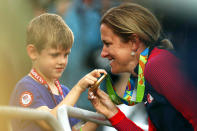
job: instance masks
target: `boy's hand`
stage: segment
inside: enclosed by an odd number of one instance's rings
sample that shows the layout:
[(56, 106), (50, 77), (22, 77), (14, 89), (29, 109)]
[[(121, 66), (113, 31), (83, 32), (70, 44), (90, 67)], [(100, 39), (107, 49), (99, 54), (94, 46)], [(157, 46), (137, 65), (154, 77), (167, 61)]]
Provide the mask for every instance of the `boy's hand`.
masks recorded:
[(97, 78), (99, 78), (100, 77), (102, 73), (107, 74), (107, 72), (105, 70), (101, 69), (96, 69), (94, 70), (88, 74), (83, 77), (77, 84), (76, 86), (82, 91), (82, 92), (86, 90), (86, 88), (90, 87), (96, 83), (97, 82)]

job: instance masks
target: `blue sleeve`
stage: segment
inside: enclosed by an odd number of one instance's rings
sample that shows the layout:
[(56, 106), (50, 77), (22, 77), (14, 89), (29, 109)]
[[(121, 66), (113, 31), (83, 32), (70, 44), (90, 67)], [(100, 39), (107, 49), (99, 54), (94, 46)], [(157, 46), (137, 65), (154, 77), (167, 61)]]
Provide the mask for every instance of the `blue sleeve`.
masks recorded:
[[(45, 103), (43, 97), (47, 97), (46, 96), (42, 96), (43, 94), (46, 95), (45, 88), (41, 88), (43, 87), (39, 84), (35, 82), (28, 79), (27, 79), (19, 82), (16, 86), (11, 96), (10, 103), (11, 106), (15, 106), (32, 108), (36, 108), (42, 106), (46, 106), (46, 101)], [(41, 127), (34, 122), (35, 121), (27, 120), (15, 119), (11, 121), (12, 130), (15, 131), (42, 131)]]
[(70, 91), (70, 89), (64, 85), (61, 85), (64, 96), (66, 96)]
[(42, 91), (39, 91), (38, 87), (31, 83), (27, 82), (22, 82), (18, 84), (17, 84), (11, 98), (10, 104), (14, 106), (27, 107), (32, 108), (36, 108), (42, 106), (47, 106), (45, 102), (44, 101), (43, 97), (46, 97), (43, 95), (47, 95)]

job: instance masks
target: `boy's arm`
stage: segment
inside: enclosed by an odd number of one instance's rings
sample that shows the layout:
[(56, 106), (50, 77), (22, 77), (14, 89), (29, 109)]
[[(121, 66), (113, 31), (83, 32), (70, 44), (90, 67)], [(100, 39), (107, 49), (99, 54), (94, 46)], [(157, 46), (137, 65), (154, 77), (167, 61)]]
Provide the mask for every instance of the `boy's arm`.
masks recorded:
[[(46, 123), (47, 122), (43, 120), (39, 120), (35, 122), (37, 122), (37, 124), (39, 124), (44, 130), (48, 131), (52, 131), (53, 129)], [(50, 109), (46, 106), (41, 106), (35, 109), (49, 112), (52, 110)]]
[[(83, 92), (89, 87), (95, 84), (97, 80), (97, 78), (101, 76), (101, 73), (107, 74), (105, 70), (99, 69), (95, 70), (94, 70), (82, 78), (70, 91), (66, 96), (61, 103), (58, 104), (55, 108), (51, 109), (50, 109), (46, 106), (41, 106), (36, 109), (40, 110), (49, 111), (52, 115), (56, 117), (56, 113), (58, 108), (64, 104), (66, 105), (73, 106), (75, 105), (81, 94)], [(91, 130), (95, 130), (98, 126), (97, 124), (89, 122), (88, 122), (81, 128), (85, 131)], [(39, 121), (38, 123), (44, 128), (48, 130), (50, 130), (46, 125), (46, 123)]]
[(101, 69), (96, 69), (94, 70), (85, 76), (74, 86), (63, 100), (63, 101), (50, 111), (56, 118), (56, 114), (58, 107), (59, 107), (64, 104), (66, 105), (73, 106), (75, 105), (81, 94), (81, 93), (85, 91), (86, 89), (87, 88), (95, 84), (97, 80), (97, 78), (101, 76), (101, 73), (107, 74), (107, 72), (105, 70)]
[[(91, 122), (87, 122), (81, 127), (82, 131), (96, 131), (96, 129), (99, 125), (95, 123)], [(72, 131), (80, 131), (80, 129), (75, 129), (73, 126)]]
[(75, 86), (74, 86), (63, 100), (54, 108), (50, 111), (56, 118), (56, 113), (58, 108), (64, 104), (66, 105), (73, 106), (75, 105), (81, 94), (83, 91), (79, 88), (81, 87)]
[[(66, 96), (61, 103), (58, 104), (55, 108), (51, 109), (46, 106), (41, 106), (35, 109), (40, 110), (50, 112), (52, 115), (56, 117), (56, 113), (58, 108), (59, 107), (64, 104), (71, 106), (74, 106), (80, 96), (80, 94), (84, 91), (80, 90), (80, 86), (79, 88), (76, 84), (76, 86), (74, 86), (71, 90)], [(36, 122), (45, 130), (50, 131), (52, 130), (48, 124), (44, 121), (41, 120)], [(74, 130), (72, 131), (78, 131), (76, 130), (72, 129)]]

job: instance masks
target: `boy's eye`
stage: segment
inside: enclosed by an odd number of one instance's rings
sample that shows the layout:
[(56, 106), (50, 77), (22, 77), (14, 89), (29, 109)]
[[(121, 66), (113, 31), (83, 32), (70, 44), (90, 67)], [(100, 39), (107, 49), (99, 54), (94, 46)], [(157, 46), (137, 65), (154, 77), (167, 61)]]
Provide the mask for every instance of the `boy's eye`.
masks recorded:
[(65, 56), (63, 57), (68, 57), (69, 55), (69, 53), (67, 53), (63, 55)]
[(59, 55), (56, 53), (54, 54), (49, 54), (53, 57), (57, 57)]

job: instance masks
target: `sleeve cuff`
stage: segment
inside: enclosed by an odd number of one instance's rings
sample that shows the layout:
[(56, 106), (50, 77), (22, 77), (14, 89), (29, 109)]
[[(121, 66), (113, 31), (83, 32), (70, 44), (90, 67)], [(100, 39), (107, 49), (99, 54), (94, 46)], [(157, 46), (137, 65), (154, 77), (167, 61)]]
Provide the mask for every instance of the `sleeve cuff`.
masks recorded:
[(122, 111), (118, 108), (118, 113), (117, 113), (112, 117), (108, 120), (111, 122), (112, 126), (116, 125), (117, 124), (126, 117)]

